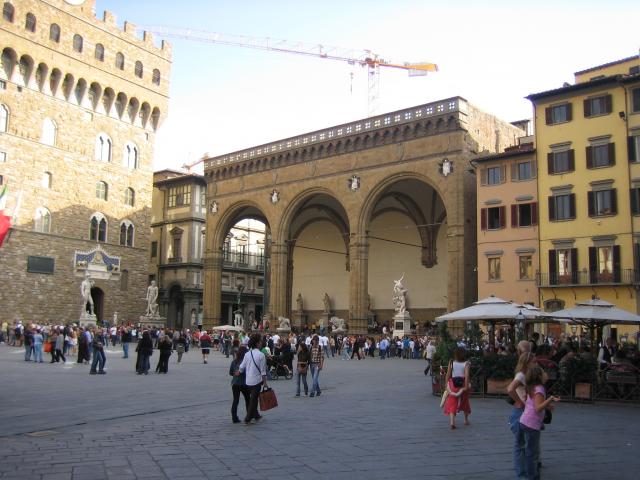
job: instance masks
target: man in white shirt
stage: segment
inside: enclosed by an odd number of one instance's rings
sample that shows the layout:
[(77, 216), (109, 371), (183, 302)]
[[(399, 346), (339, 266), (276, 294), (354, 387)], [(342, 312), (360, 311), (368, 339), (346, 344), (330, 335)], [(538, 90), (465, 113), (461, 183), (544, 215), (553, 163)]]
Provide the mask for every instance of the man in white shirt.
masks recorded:
[(319, 338), (319, 343), (323, 350), (326, 356), (326, 358), (329, 358), (330, 354), (329, 349), (329, 340), (327, 336), (323, 335), (322, 334)]
[(250, 400), (246, 416), (244, 421), (246, 425), (250, 424), (252, 419), (259, 420), (261, 416), (258, 412), (258, 397), (262, 386), (267, 387), (266, 377), (267, 365), (265, 356), (260, 350), (262, 343), (262, 336), (259, 334), (252, 334), (248, 342), (249, 351), (245, 355), (243, 360), (239, 367), (238, 376), (241, 372), (245, 372), (246, 384), (250, 391)]

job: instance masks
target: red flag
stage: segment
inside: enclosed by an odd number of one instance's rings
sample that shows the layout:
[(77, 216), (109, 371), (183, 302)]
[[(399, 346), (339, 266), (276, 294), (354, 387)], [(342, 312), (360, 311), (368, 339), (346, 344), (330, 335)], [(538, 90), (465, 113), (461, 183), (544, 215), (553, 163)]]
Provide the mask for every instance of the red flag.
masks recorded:
[(4, 215), (4, 211), (0, 211), (0, 247), (1, 247), (7, 234), (9, 231), (11, 224), (11, 217)]

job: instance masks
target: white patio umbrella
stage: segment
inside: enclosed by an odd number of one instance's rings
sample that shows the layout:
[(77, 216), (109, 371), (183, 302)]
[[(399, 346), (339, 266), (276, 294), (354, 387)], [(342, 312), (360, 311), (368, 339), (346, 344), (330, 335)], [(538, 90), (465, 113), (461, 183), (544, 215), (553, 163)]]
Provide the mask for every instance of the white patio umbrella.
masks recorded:
[(459, 320), (497, 320), (514, 321), (521, 313), (524, 317), (525, 321), (540, 321), (541, 314), (540, 310), (534, 307), (526, 305), (522, 305), (493, 296), (477, 301), (469, 307), (468, 307), (436, 317), (436, 322), (441, 322)]
[(239, 327), (231, 325), (222, 325), (220, 326), (216, 326), (212, 328), (212, 330), (221, 331), (244, 331), (243, 327)]

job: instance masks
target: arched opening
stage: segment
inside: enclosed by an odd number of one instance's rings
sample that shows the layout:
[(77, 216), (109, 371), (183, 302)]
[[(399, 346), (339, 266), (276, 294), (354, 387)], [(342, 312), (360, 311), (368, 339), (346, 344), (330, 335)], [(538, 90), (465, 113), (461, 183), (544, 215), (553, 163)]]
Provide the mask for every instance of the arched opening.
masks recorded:
[(1, 58), (2, 68), (0, 71), (0, 78), (12, 81), (13, 75), (17, 62), (17, 55), (14, 50), (9, 48), (5, 48), (2, 52)]
[(23, 86), (29, 86), (34, 69), (34, 60), (30, 57), (24, 54), (20, 59), (19, 65), (20, 75), (20, 79)]
[(167, 311), (167, 325), (173, 328), (179, 329), (186, 328), (184, 324), (184, 298), (182, 289), (180, 285), (175, 285), (170, 288)]
[(96, 316), (97, 324), (101, 326), (104, 319), (104, 294), (103, 290), (98, 287), (91, 287), (91, 296), (93, 300), (94, 304), (94, 312)]

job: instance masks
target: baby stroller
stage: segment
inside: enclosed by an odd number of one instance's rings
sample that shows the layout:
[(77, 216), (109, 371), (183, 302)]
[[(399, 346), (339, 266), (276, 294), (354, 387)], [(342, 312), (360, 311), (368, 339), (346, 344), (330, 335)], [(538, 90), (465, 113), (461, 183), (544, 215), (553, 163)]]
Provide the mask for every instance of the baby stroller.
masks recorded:
[(283, 377), (287, 380), (293, 378), (293, 373), (286, 363), (282, 359), (279, 355), (271, 358), (268, 375), (273, 380), (278, 380), (278, 378)]

